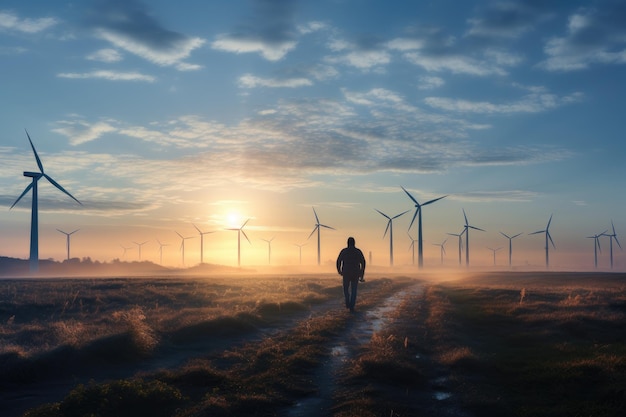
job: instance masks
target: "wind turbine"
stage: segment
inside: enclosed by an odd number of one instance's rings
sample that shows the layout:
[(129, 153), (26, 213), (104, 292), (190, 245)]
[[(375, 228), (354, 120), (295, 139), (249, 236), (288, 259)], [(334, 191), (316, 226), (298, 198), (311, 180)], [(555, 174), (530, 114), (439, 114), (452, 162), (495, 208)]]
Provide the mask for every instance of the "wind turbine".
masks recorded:
[(141, 249), (143, 245), (147, 243), (147, 241), (145, 241), (141, 243), (135, 242), (133, 242), (134, 244), (138, 246), (138, 252), (139, 260), (141, 263)]
[(20, 200), (20, 199), (32, 189), (31, 229), (30, 242), (30, 256), (29, 261), (30, 271), (34, 272), (38, 271), (38, 258), (39, 254), (38, 249), (38, 181), (43, 177), (58, 189), (70, 197), (82, 206), (82, 203), (75, 198), (52, 178), (45, 173), (42, 163), (36, 151), (28, 132), (25, 130), (36, 160), (40, 172), (23, 171), (23, 176), (32, 178), (32, 182), (27, 186), (10, 208), (11, 210)]
[(193, 238), (193, 236), (188, 237), (184, 237), (179, 233), (176, 230), (175, 232), (181, 239), (181, 243), (180, 250), (182, 253), (182, 265), (185, 266), (185, 242), (188, 238), (189, 239)]
[(441, 265), (443, 265), (444, 256), (445, 252), (445, 248), (444, 246), (447, 240), (446, 238), (441, 244), (432, 243), (434, 244), (432, 245), (438, 246), (440, 247)]
[(503, 248), (501, 247), (497, 248), (487, 248), (492, 251), (493, 251), (493, 257), (494, 267), (496, 264), (496, 252)]
[(121, 245), (120, 246), (123, 250), (122, 258), (123, 257), (125, 257), (126, 253), (130, 248), (131, 250), (131, 247), (125, 247)]
[(614, 225), (612, 220), (611, 219), (612, 233), (613, 234), (605, 234), (606, 237), (607, 235), (610, 239), (610, 265), (612, 270), (613, 268), (613, 240), (614, 238), (616, 242), (620, 248), (621, 249), (622, 249), (621, 245), (618, 240), (617, 237)]
[(395, 216), (390, 217), (384, 213), (377, 209), (374, 209), (383, 216), (388, 219), (387, 225), (384, 233), (383, 238), (384, 238), (389, 230), (390, 239), (390, 266), (394, 266), (393, 251), (393, 220), (401, 216), (409, 211), (409, 210), (403, 212)]
[(318, 266), (321, 265), (321, 253), (320, 234), (321, 236), (320, 230), (322, 227), (330, 229), (335, 230), (334, 228), (320, 223), (319, 219), (314, 207), (313, 206), (313, 211), (315, 216), (316, 222), (315, 226), (313, 230), (307, 239), (308, 240), (317, 230), (317, 260)]
[(508, 236), (508, 235), (502, 232), (500, 232), (502, 235), (508, 239), (509, 239), (509, 266), (513, 265), (512, 264), (512, 240), (517, 237), (521, 235), (523, 233), (519, 233), (517, 234), (512, 236)]
[(199, 233), (201, 238), (201, 252), (200, 250), (201, 256), (201, 264), (203, 264), (203, 255), (204, 251), (203, 246), (203, 237), (205, 234), (209, 234), (214, 233), (213, 231), (209, 232), (202, 232), (196, 225), (192, 223), (192, 224), (196, 229)]
[(69, 233), (66, 232), (59, 229), (56, 230), (59, 231), (59, 232), (66, 235), (66, 240), (67, 258), (68, 262), (70, 259), (70, 236), (80, 230), (78, 229), (77, 229)]
[(264, 239), (260, 239), (268, 243), (268, 264), (271, 264), (271, 242), (273, 241), (274, 237), (272, 237), (272, 238), (268, 240)]
[(409, 247), (409, 250), (412, 250), (412, 265), (415, 265), (415, 243), (417, 240), (418, 239), (413, 239), (409, 232), (407, 232), (407, 234), (411, 241), (411, 243)]
[(462, 247), (463, 249), (462, 237), (465, 232), (465, 228), (461, 233), (457, 234), (451, 233), (446, 233), (449, 235), (458, 237), (458, 255), (459, 265), (461, 265), (462, 261)]
[(417, 216), (418, 218), (418, 267), (421, 268), (423, 267), (423, 250), (422, 227), (422, 207), (426, 205), (431, 204), (437, 201), (446, 197), (444, 196), (431, 200), (421, 204), (403, 187), (401, 187), (408, 196), (415, 204), (416, 211), (409, 226), (409, 231)]
[(162, 266), (162, 261), (163, 247), (165, 246), (169, 246), (169, 244), (167, 244), (161, 243), (159, 239), (156, 239), (159, 245), (160, 265), (161, 264)]
[(544, 233), (545, 235), (545, 250), (546, 266), (548, 269), (549, 265), (549, 247), (548, 243), (550, 242), (555, 250), (556, 248), (549, 232), (549, 228), (551, 223), (552, 217), (552, 215), (551, 215), (548, 222), (545, 230), (542, 230), (531, 233), (529, 235)]
[(300, 266), (302, 263), (302, 247), (307, 244), (294, 244), (295, 247), (296, 245), (299, 249), (299, 260)]
[(240, 262), (241, 258), (240, 253), (241, 234), (243, 234), (246, 239), (251, 245), (251, 243), (248, 237), (243, 229), (250, 219), (249, 219), (244, 222), (242, 226), (238, 228), (231, 228), (226, 230), (238, 231), (238, 266), (240, 266)]
[(598, 251), (602, 252), (601, 251), (600, 243), (599, 241), (599, 237), (607, 235), (605, 233), (609, 230), (605, 230), (603, 233), (594, 235), (595, 236), (589, 236), (586, 238), (590, 238), (594, 239), (594, 265), (596, 269), (598, 265)]
[(465, 212), (463, 208), (464, 219), (465, 219), (464, 231), (466, 239), (466, 266), (469, 267), (469, 229), (472, 229), (480, 231), (485, 231), (485, 230), (469, 225), (467, 217)]

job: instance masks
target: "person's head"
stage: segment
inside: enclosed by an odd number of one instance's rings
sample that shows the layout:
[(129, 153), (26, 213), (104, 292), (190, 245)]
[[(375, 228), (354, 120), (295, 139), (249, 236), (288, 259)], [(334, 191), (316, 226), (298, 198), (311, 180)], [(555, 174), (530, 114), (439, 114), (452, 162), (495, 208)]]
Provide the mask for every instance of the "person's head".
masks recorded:
[(354, 247), (355, 245), (355, 239), (353, 237), (349, 237), (347, 241), (348, 248), (349, 247)]

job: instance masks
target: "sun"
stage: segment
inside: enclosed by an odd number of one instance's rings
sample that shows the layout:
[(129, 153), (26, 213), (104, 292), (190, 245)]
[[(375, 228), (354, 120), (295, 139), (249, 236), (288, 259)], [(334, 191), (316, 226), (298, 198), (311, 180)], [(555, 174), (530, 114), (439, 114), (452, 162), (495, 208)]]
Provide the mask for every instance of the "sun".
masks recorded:
[(237, 228), (241, 226), (242, 217), (241, 216), (238, 212), (232, 211), (228, 213), (227, 212), (226, 219), (229, 227), (233, 228)]

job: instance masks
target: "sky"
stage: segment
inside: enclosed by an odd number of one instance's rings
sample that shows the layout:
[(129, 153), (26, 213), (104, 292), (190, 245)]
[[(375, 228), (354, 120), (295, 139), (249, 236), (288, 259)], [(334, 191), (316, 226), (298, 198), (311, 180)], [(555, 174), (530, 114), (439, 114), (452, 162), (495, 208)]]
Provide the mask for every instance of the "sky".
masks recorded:
[[(323, 225), (321, 233), (321, 260), (330, 267), (350, 235), (373, 265), (389, 265), (390, 245), (387, 221), (376, 209), (391, 217), (410, 210), (393, 221), (394, 264), (413, 265), (411, 244), (417, 237), (417, 221), (408, 229), (416, 209), (403, 187), (420, 203), (447, 196), (422, 208), (424, 269), (441, 267), (440, 246), (444, 241), (443, 266), (458, 267), (458, 234), (464, 229), (464, 209), (470, 224), (485, 231), (470, 230), (471, 266), (493, 267), (496, 248), (496, 266), (508, 268), (508, 235), (522, 234), (513, 240), (513, 267), (545, 268), (545, 235), (529, 233), (546, 229), (548, 219), (555, 248), (550, 246), (550, 268), (593, 270), (595, 235), (616, 230), (618, 240), (626, 230), (624, 111), (626, 107), (626, 3), (622, 1), (512, 1), (234, 0), (230, 2), (135, 0), (65, 2), (4, 0), (0, 5), (0, 255), (28, 259), (31, 193), (10, 208), (31, 181), (21, 173), (39, 170), (26, 134), (27, 130), (48, 174), (83, 204), (79, 205), (44, 179), (39, 181), (39, 258), (65, 259), (66, 233), (79, 229), (71, 238), (71, 256), (102, 261), (139, 259), (138, 243), (143, 243), (141, 258), (177, 268), (183, 265), (180, 234), (186, 238), (184, 266), (203, 262), (237, 266), (237, 228), (246, 222), (241, 247), (241, 265), (299, 265), (317, 264), (314, 208)], [(601, 236), (598, 268), (609, 269), (610, 237)], [(626, 270), (626, 256), (613, 240), (614, 270)], [(198, 229), (204, 232), (202, 259)]]

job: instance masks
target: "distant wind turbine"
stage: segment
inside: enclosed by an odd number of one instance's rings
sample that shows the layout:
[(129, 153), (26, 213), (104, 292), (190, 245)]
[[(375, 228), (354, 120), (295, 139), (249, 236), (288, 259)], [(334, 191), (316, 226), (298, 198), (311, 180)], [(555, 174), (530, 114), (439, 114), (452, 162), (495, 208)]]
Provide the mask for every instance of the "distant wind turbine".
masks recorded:
[(133, 242), (134, 244), (138, 246), (138, 252), (139, 260), (140, 262), (142, 258), (141, 255), (141, 249), (143, 245), (147, 243), (147, 241), (145, 241), (140, 243), (136, 242)]
[(547, 224), (546, 229), (534, 232), (528, 235), (541, 234), (541, 233), (545, 234), (545, 252), (546, 266), (548, 269), (549, 265), (549, 242), (551, 243), (554, 249), (556, 249), (554, 243), (550, 234), (549, 229), (551, 223), (552, 217), (552, 215), (551, 215)]
[(317, 230), (317, 260), (318, 266), (321, 265), (321, 235), (320, 231), (322, 227), (329, 229), (336, 230), (333, 227), (325, 225), (320, 223), (319, 219), (314, 207), (313, 206), (313, 210), (316, 222), (315, 226), (313, 230), (307, 239), (311, 239), (310, 238)]
[(466, 239), (466, 266), (470, 267), (469, 266), (469, 258), (470, 260), (469, 253), (469, 229), (472, 229), (480, 231), (485, 231), (485, 230), (469, 225), (467, 217), (465, 212), (463, 208), (464, 219), (465, 219), (464, 231)]
[(243, 234), (246, 239), (251, 245), (251, 243), (248, 237), (243, 229), (250, 219), (249, 219), (244, 222), (242, 226), (238, 228), (231, 228), (226, 230), (237, 231), (238, 233), (238, 266), (240, 266), (241, 262), (241, 253), (240, 249), (241, 239), (241, 234)]
[(411, 243), (409, 247), (409, 250), (412, 250), (412, 265), (415, 265), (415, 243), (417, 240), (412, 237), (408, 231), (407, 234), (409, 238), (411, 241)]
[(120, 246), (123, 250), (122, 258), (123, 256), (124, 258), (128, 250), (132, 248), (133, 247), (125, 247), (121, 245)]
[(203, 264), (204, 263), (203, 258), (204, 249), (203, 248), (203, 238), (205, 234), (209, 234), (214, 233), (213, 231), (209, 232), (202, 232), (196, 225), (192, 223), (192, 224), (197, 231), (199, 232), (201, 239), (200, 243), (201, 249), (200, 247), (201, 262), (199, 263)]
[(607, 235), (610, 239), (610, 266), (612, 270), (613, 268), (613, 239), (615, 240), (618, 245), (620, 249), (622, 249), (621, 245), (618, 240), (617, 237), (614, 225), (612, 220), (611, 219), (612, 233), (613, 234), (605, 234), (606, 237)]
[(594, 265), (596, 269), (598, 266), (598, 251), (602, 252), (601, 251), (601, 249), (599, 239), (601, 236), (605, 236), (607, 231), (606, 229), (603, 233), (594, 235), (595, 236), (588, 236), (587, 238), (595, 239), (594, 240)]
[(497, 248), (487, 248), (493, 252), (493, 261), (494, 267), (496, 264), (496, 252), (503, 248), (501, 247)]
[(463, 249), (462, 237), (465, 232), (465, 228), (461, 233), (457, 234), (451, 233), (446, 233), (449, 235), (458, 237), (458, 260), (460, 266), (462, 262), (462, 247)]
[(390, 238), (390, 266), (394, 266), (393, 247), (393, 220), (401, 216), (409, 211), (409, 210), (403, 212), (395, 216), (390, 217), (378, 209), (374, 209), (383, 216), (388, 219), (387, 225), (384, 233), (383, 238), (386, 236), (387, 232), (389, 232)]
[(66, 235), (66, 244), (67, 256), (67, 260), (70, 260), (70, 236), (80, 230), (78, 229), (77, 229), (69, 233), (66, 232), (59, 229), (56, 230), (65, 235)]
[(523, 233), (519, 233), (512, 236), (510, 236), (502, 232), (500, 232), (502, 235), (508, 239), (509, 239), (509, 266), (513, 265), (512, 264), (512, 240), (517, 237), (521, 235)]
[(441, 244), (437, 244), (435, 243), (432, 245), (439, 246), (440, 248), (440, 253), (441, 261), (441, 265), (443, 265), (444, 261), (445, 248), (444, 246), (447, 241), (447, 239), (445, 239)]
[(302, 247), (306, 245), (307, 244), (294, 244), (295, 247), (296, 245), (299, 249), (299, 263), (301, 266), (302, 262)]
[(273, 241), (274, 237), (272, 237), (272, 238), (268, 240), (266, 239), (260, 239), (262, 240), (266, 242), (267, 242), (268, 246), (268, 264), (271, 264), (271, 242)]
[(38, 247), (38, 181), (43, 177), (47, 179), (51, 184), (81, 205), (83, 204), (75, 198), (52, 178), (45, 173), (42, 163), (36, 151), (28, 132), (26, 131), (27, 136), (35, 157), (40, 172), (23, 171), (23, 176), (32, 178), (32, 181), (25, 189), (9, 209), (12, 209), (20, 200), (20, 199), (32, 189), (31, 229), (30, 242), (30, 254), (29, 263), (30, 271), (34, 272), (38, 271), (38, 258), (39, 254)]
[(182, 265), (185, 266), (185, 241), (188, 239), (194, 238), (192, 237), (194, 236), (184, 237), (179, 233), (176, 231), (174, 232), (181, 238), (181, 242), (180, 249), (179, 249), (182, 253)]
[(158, 245), (159, 243), (159, 250), (160, 262), (159, 262), (162, 266), (162, 262), (163, 248), (165, 246), (169, 246), (169, 244), (165, 244), (160, 242), (158, 238), (157, 241)]
[(418, 220), (418, 226), (417, 224), (418, 233), (418, 267), (421, 268), (423, 267), (423, 249), (422, 226), (422, 207), (426, 205), (431, 204), (437, 201), (446, 197), (446, 196), (438, 197), (440, 198), (433, 199), (421, 204), (403, 187), (401, 187), (407, 195), (415, 204), (416, 211), (413, 217), (409, 226), (409, 231), (417, 216)]

